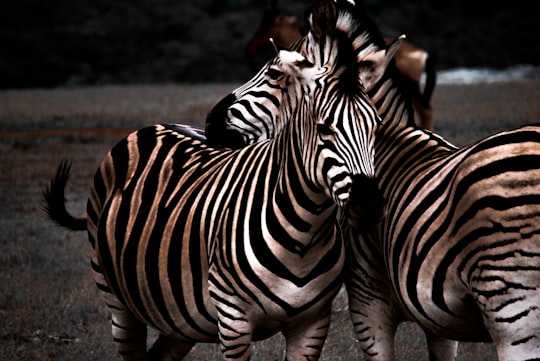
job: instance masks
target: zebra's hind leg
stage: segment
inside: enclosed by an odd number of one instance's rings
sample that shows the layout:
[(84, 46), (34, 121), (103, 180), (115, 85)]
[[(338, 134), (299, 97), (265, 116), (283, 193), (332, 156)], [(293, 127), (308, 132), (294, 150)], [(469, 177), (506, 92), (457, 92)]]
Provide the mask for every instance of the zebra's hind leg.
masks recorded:
[(146, 345), (147, 331), (146, 325), (141, 322), (133, 316), (131, 312), (119, 305), (111, 306), (109, 303), (112, 319), (112, 334), (119, 353), (125, 361), (147, 361)]
[[(473, 275), (471, 286), (477, 303), (482, 311), (485, 325), (497, 349), (499, 361), (507, 361), (540, 360), (540, 258), (539, 247), (530, 252), (524, 245), (520, 250), (516, 251), (504, 260), (504, 265), (489, 265), (479, 268)], [(532, 245), (540, 245), (540, 239), (538, 239)]]
[(315, 320), (308, 323), (296, 325), (293, 329), (282, 331), (286, 339), (286, 361), (298, 361), (296, 360), (314, 361), (319, 360), (328, 332), (330, 326), (331, 316), (331, 309), (329, 305), (322, 315)]
[(501, 361), (507, 361), (540, 360), (540, 302), (513, 313), (513, 315), (502, 315), (486, 321), (486, 325), (492, 337), (497, 349), (498, 359)]
[(181, 340), (176, 339), (166, 335), (160, 334), (158, 338), (153, 345), (148, 353), (150, 361), (178, 361), (183, 359), (187, 355), (194, 345), (193, 343), (187, 343)]
[(426, 333), (426, 338), (428, 347), (429, 357), (429, 361), (453, 361), (457, 359), (458, 342), (453, 340), (448, 339), (439, 337), (427, 332)]

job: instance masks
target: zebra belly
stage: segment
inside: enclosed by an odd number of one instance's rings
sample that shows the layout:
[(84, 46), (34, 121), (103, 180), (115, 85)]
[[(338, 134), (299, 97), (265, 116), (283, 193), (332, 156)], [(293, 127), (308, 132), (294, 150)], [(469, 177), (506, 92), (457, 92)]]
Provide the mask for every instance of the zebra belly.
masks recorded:
[[(453, 282), (447, 274), (444, 280), (422, 277), (418, 277), (417, 281), (406, 293), (402, 293), (402, 303), (408, 315), (424, 329), (432, 333), (442, 337), (459, 341), (474, 342), (490, 342), (491, 338), (485, 325), (479, 308), (475, 300), (459, 281)], [(433, 275), (434, 271), (420, 270), (427, 275)], [(438, 281), (443, 288), (433, 287)], [(407, 282), (412, 282), (409, 274)]]

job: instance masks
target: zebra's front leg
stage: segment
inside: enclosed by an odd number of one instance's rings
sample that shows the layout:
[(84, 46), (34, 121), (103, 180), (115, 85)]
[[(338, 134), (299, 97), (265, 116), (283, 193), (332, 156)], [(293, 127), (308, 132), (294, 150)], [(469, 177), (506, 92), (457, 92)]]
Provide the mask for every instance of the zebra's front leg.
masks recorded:
[(455, 361), (457, 358), (458, 342), (456, 341), (436, 336), (430, 333), (425, 332), (427, 343), (429, 355), (429, 361)]
[(223, 303), (215, 305), (218, 312), (218, 326), (219, 338), (223, 355), (225, 360), (245, 361), (250, 359), (251, 352), (252, 328), (245, 314), (241, 308), (231, 303), (224, 304)]
[(348, 286), (349, 300), (349, 310), (351, 319), (356, 336), (365, 358), (368, 361), (395, 361), (395, 343), (394, 339), (398, 324), (398, 318), (394, 309), (391, 304), (387, 300), (371, 298), (364, 292), (358, 293), (358, 291)]
[(286, 341), (286, 361), (314, 361), (319, 360), (324, 344), (326, 340), (331, 320), (331, 305), (324, 309), (322, 315), (301, 324), (294, 325), (294, 327), (283, 331)]

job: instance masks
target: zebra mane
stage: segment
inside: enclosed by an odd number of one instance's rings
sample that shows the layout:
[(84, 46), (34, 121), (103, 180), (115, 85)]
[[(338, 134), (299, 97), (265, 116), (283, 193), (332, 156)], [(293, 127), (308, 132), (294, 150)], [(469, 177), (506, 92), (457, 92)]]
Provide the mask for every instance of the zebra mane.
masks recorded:
[(336, 61), (336, 67), (343, 69), (339, 77), (339, 87), (342, 92), (346, 94), (357, 94), (363, 91), (361, 82), (359, 80), (359, 68), (356, 59), (356, 55), (351, 40), (348, 35), (344, 32), (339, 31), (335, 36), (338, 44), (338, 55)]
[(344, 0), (337, 1), (325, 0), (319, 2), (306, 13), (306, 20), (309, 25), (310, 30), (309, 34), (314, 38), (316, 46), (312, 50), (317, 61), (317, 55), (321, 66), (326, 66), (331, 65), (339, 72), (338, 89), (345, 94), (359, 94), (362, 90), (362, 86), (359, 80), (359, 69), (357, 60), (357, 56), (353, 42), (360, 24), (352, 12), (355, 4)]
[[(326, 60), (331, 58), (336, 70), (342, 68), (339, 80), (339, 88), (346, 94), (358, 94), (363, 88), (360, 78), (361, 71), (365, 71), (363, 59), (376, 52), (387, 48), (382, 35), (378, 27), (358, 1), (342, 0), (321, 0), (305, 12), (306, 27), (310, 29), (308, 36), (314, 38), (316, 46), (312, 49), (315, 57), (319, 56), (320, 66), (329, 65)], [(337, 51), (333, 54), (328, 54), (328, 41), (332, 42)], [(290, 48), (302, 47), (301, 43), (296, 43)]]
[[(338, 10), (336, 29), (345, 33), (349, 38), (360, 66), (360, 62), (366, 55), (387, 47), (384, 41), (384, 38), (378, 26), (368, 14), (358, 0), (356, 4), (352, 4), (347, 0), (337, 0), (336, 3)], [(397, 68), (393, 60), (387, 67), (384, 74), (375, 87), (370, 92), (370, 98), (382, 87), (390, 85), (398, 89), (403, 101), (408, 111), (408, 116), (407, 121), (408, 125), (415, 125), (411, 90), (407, 83), (407, 79)], [(357, 69), (356, 76), (362, 69)]]

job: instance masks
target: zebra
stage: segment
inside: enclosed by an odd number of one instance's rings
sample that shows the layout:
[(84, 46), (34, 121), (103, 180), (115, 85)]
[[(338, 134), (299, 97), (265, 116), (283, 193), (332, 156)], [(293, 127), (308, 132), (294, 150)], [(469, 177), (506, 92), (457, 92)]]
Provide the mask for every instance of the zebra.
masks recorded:
[[(397, 69), (402, 73), (413, 98), (413, 105), (418, 115), (418, 124), (429, 130), (433, 130), (433, 108), (431, 100), (436, 83), (435, 56), (427, 51), (405, 40), (396, 53), (394, 57)], [(274, 40), (276, 44), (287, 46), (302, 37), (302, 28), (297, 24), (296, 17), (289, 14), (280, 7), (277, 0), (271, 0), (269, 5), (264, 9), (261, 21), (255, 33), (248, 42), (245, 49), (245, 55), (249, 57), (265, 54), (271, 47), (270, 37)], [(385, 37), (385, 43), (390, 44), (394, 39)], [(424, 86), (421, 85), (422, 74), (425, 78)]]
[[(357, 179), (373, 177), (373, 136), (378, 117), (358, 81), (356, 62), (350, 43), (334, 25), (338, 20), (331, 1), (314, 8), (316, 19), (312, 26), (310, 50), (324, 44), (313, 62), (296, 52), (281, 51), (272, 64), (273, 69), (282, 73), (280, 116), (288, 118), (287, 125), (275, 138), (235, 151), (208, 146), (198, 129), (175, 124), (151, 126), (134, 132), (114, 146), (100, 164), (89, 195), (86, 219), (72, 217), (65, 208), (64, 193), (70, 167), (62, 163), (45, 195), (48, 216), (61, 225), (74, 229), (87, 229), (92, 250), (92, 263), (97, 285), (111, 313), (113, 337), (124, 360), (182, 359), (196, 342), (220, 342), (225, 360), (248, 360), (251, 342), (281, 331), (286, 339), (286, 358), (292, 360), (318, 360), (326, 336), (331, 314), (331, 302), (342, 284), (345, 252), (336, 217), (338, 208), (347, 208), (352, 188), (358, 198)], [(160, 332), (160, 336), (147, 354), (146, 349), (147, 324)]]
[[(346, 281), (351, 319), (366, 360), (394, 360), (394, 336), (399, 323), (407, 320), (417, 322), (427, 335), (430, 360), (454, 360), (457, 354), (457, 341), (478, 342), (494, 342), (500, 360), (540, 360), (540, 126), (529, 125), (499, 133), (459, 149), (443, 138), (415, 125), (411, 98), (402, 85), (402, 79), (392, 63), (381, 78), (368, 84), (368, 94), (374, 103), (382, 120), (375, 137), (375, 166), (377, 185), (386, 203), (386, 215), (372, 231), (364, 232), (349, 228), (344, 231), (347, 244)], [(210, 114), (206, 128), (222, 128), (236, 133), (236, 138), (247, 143), (260, 140), (278, 131), (284, 125), (270, 111), (257, 109), (257, 96), (270, 98), (272, 107), (279, 106), (280, 96), (263, 81), (252, 80), (253, 87), (234, 92)], [(350, 32), (358, 58), (361, 78), (368, 79), (375, 73), (365, 60), (368, 54), (378, 54), (386, 48), (383, 39), (376, 27), (358, 6), (352, 7), (338, 1), (338, 6), (349, 10), (351, 18), (357, 19), (358, 28)], [(226, 145), (227, 139), (216, 138), (208, 140)], [(302, 40), (292, 45), (291, 49), (302, 47)]]

